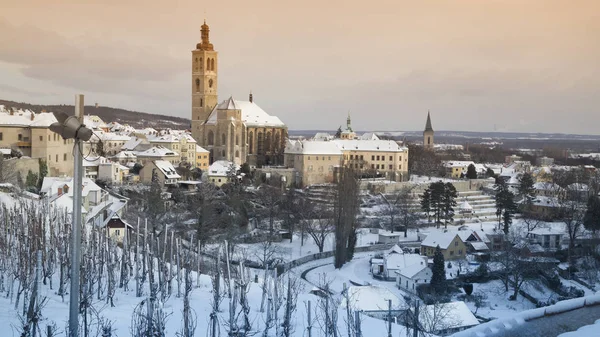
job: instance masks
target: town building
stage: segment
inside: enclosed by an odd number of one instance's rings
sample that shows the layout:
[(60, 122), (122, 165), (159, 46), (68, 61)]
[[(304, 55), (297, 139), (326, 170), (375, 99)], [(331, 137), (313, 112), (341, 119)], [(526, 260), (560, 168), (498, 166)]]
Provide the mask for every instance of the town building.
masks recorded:
[(73, 143), (72, 139), (65, 140), (60, 136), (49, 129), (49, 126), (57, 121), (52, 113), (44, 112), (37, 114), (29, 110), (17, 110), (0, 105), (0, 148), (11, 149), (20, 152), (24, 156), (46, 161), (48, 168), (48, 174), (51, 176), (57, 176), (64, 175), (71, 176), (73, 172), (73, 157), (72, 153)]
[(421, 243), (421, 254), (431, 258), (435, 255), (436, 247), (439, 246), (445, 260), (451, 260), (464, 259), (466, 255), (467, 247), (460, 237), (456, 232), (440, 232), (436, 231), (428, 234)]
[[(217, 186), (221, 186), (225, 184), (230, 182), (233, 176), (237, 176), (237, 172), (240, 168), (240, 166), (229, 161), (219, 160), (221, 161), (216, 161), (211, 164), (207, 172), (208, 180), (212, 183)], [(236, 170), (236, 172), (231, 172), (232, 168)]]
[(409, 292), (416, 293), (418, 286), (422, 284), (427, 284), (431, 282), (432, 272), (431, 268), (429, 268), (426, 261), (421, 261), (420, 263), (411, 265), (401, 269), (396, 272), (396, 283), (397, 287), (404, 290)]
[(192, 137), (192, 136), (186, 133), (170, 133), (158, 136), (148, 136), (148, 142), (153, 146), (161, 146), (171, 150), (180, 154), (180, 164), (192, 167), (196, 167), (196, 141)]
[(287, 127), (279, 118), (269, 115), (255, 103), (251, 93), (248, 101), (242, 101), (236, 100), (231, 97), (218, 104), (218, 54), (213, 45), (209, 40), (209, 27), (205, 22), (201, 28), (201, 41), (192, 52), (192, 116), (191, 121), (192, 135), (199, 145), (209, 151), (209, 163), (219, 160), (227, 160), (240, 165), (247, 162), (252, 166), (277, 165), (283, 164), (283, 152), (287, 135)]
[(536, 160), (536, 165), (539, 166), (550, 166), (554, 165), (554, 158), (550, 158), (545, 156), (541, 157), (537, 157)]
[(198, 145), (196, 145), (196, 160), (195, 158), (196, 163), (195, 164), (196, 168), (200, 169), (204, 171), (207, 171), (209, 167), (209, 151), (205, 149)]
[(154, 160), (146, 162), (146, 163), (140, 171), (140, 180), (142, 183), (151, 184), (154, 173), (156, 173), (158, 179), (163, 187), (172, 186), (176, 186), (181, 178), (181, 177), (177, 172), (171, 162), (164, 160)]
[(179, 153), (168, 148), (161, 146), (155, 146), (147, 150), (136, 153), (137, 161), (139, 163), (143, 166), (150, 162), (158, 160), (171, 162), (170, 163), (175, 166), (178, 166), (180, 162), (180, 158)]

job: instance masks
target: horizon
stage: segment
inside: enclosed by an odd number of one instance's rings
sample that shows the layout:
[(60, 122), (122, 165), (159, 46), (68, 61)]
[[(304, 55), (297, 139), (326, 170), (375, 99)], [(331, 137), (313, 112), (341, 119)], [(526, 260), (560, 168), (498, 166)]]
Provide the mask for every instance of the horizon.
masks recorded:
[[(596, 92), (600, 84), (600, 66), (596, 59), (600, 52), (600, 24), (593, 15), (600, 10), (598, 1), (582, 0), (575, 5), (561, 0), (503, 1), (465, 1), (387, 2), (365, 8), (358, 3), (324, 4), (309, 0), (301, 5), (267, 1), (200, 4), (187, 0), (173, 4), (162, 2), (141, 5), (141, 0), (118, 2), (92, 1), (83, 5), (73, 0), (51, 3), (34, 0), (8, 0), (0, 19), (0, 72), (3, 78), (0, 93), (9, 100), (49, 105), (70, 102), (75, 93), (84, 93), (88, 101), (129, 110), (187, 118), (191, 117), (191, 51), (199, 40), (203, 12), (211, 31), (211, 41), (219, 55), (219, 102), (230, 96), (245, 100), (251, 90), (256, 102), (268, 113), (279, 117), (292, 130), (324, 128), (343, 124), (349, 110), (355, 127), (374, 130), (392, 124), (391, 129), (420, 130), (425, 124), (427, 110), (431, 111), (434, 129), (492, 132), (495, 128), (506, 132), (596, 135), (600, 117), (600, 98)], [(94, 10), (94, 17), (84, 14)]]

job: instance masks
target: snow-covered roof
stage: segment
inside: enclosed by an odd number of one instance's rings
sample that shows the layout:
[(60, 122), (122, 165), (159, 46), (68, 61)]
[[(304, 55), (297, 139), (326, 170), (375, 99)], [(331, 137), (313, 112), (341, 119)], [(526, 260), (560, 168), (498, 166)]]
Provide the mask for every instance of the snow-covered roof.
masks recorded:
[(182, 141), (182, 139), (184, 139), (189, 143), (196, 143), (196, 142), (192, 137), (192, 136), (184, 132), (174, 132), (176, 133), (171, 133), (158, 136), (148, 136), (148, 141), (151, 143), (178, 143)]
[(93, 167), (106, 163), (110, 163), (110, 161), (106, 158), (101, 156), (97, 156), (95, 157), (88, 157), (83, 160), (83, 166), (86, 167)]
[(178, 153), (167, 148), (162, 146), (155, 146), (145, 151), (137, 152), (136, 156), (140, 157), (155, 157), (174, 156), (178, 156)]
[(386, 251), (387, 254), (395, 254), (393, 253), (400, 254), (404, 254), (404, 252), (397, 244), (393, 246), (393, 247)]
[[(230, 168), (232, 164), (232, 162), (224, 160), (219, 160), (210, 165), (208, 172), (209, 176), (227, 176), (230, 170)], [(240, 169), (240, 166), (236, 164), (235, 166), (237, 171)]]
[(473, 249), (476, 251), (482, 251), (489, 250), (489, 248), (486, 244), (485, 242), (475, 241), (471, 242), (468, 243), (473, 247)]
[(248, 126), (258, 126), (281, 127), (285, 127), (285, 125), (277, 116), (272, 116), (267, 113), (254, 102), (234, 100), (232, 97), (220, 103), (214, 108), (205, 124), (216, 124), (218, 114), (217, 110), (241, 110), (241, 120)]
[(461, 210), (472, 210), (473, 208), (466, 200), (462, 202), (458, 205), (458, 208)]
[(380, 140), (380, 139), (375, 133), (371, 132), (367, 133), (365, 133), (358, 139), (363, 140)]
[(529, 234), (538, 235), (561, 235), (565, 234), (565, 230), (556, 228), (550, 227), (546, 228), (537, 228), (533, 230), (529, 231)]
[(131, 151), (135, 150), (137, 146), (144, 143), (148, 143), (148, 141), (146, 139), (138, 137), (130, 137), (130, 139), (129, 140), (125, 142), (125, 144), (121, 146), (122, 151), (123, 150), (127, 150)]
[[(73, 196), (73, 177), (44, 177), (41, 190), (40, 191), (50, 196), (57, 195), (60, 187), (63, 191), (63, 195)], [(83, 187), (82, 192), (82, 196), (85, 197), (92, 191), (100, 191), (101, 189), (92, 179), (88, 178), (83, 178), (82, 181)], [(68, 192), (64, 193), (64, 188), (65, 184), (68, 188)]]
[(419, 321), (427, 327), (429, 323), (436, 330), (442, 330), (460, 328), (475, 326), (480, 323), (463, 301), (449, 303), (429, 305), (420, 309), (419, 316)]
[[(386, 288), (377, 286), (351, 286), (347, 288), (349, 301), (349, 305), (353, 310), (368, 311), (377, 311), (388, 310), (388, 300), (391, 300), (392, 308), (394, 310), (403, 309), (407, 307), (406, 302)], [(342, 306), (346, 307), (347, 305), (344, 297), (342, 301)]]
[(401, 269), (396, 273), (407, 278), (412, 278), (423, 270), (428, 268), (426, 261), (422, 261), (422, 263), (416, 264), (411, 265)]
[(135, 160), (135, 159), (137, 156), (135, 152), (131, 151), (122, 151), (110, 158), (115, 159), (130, 159)]
[(451, 243), (458, 234), (455, 232), (430, 232), (426, 237), (421, 244), (422, 246), (433, 247), (435, 248), (439, 245), (441, 249), (447, 249)]
[(30, 110), (16, 110), (12, 114), (2, 106), (0, 110), (0, 125), (6, 126), (27, 127), (49, 127), (50, 124), (57, 122), (57, 121), (53, 114), (49, 112), (35, 113)]
[(299, 140), (297, 141), (289, 140), (286, 145), (285, 153), (297, 154), (316, 155), (342, 155), (342, 152), (335, 142), (329, 141), (315, 141)]
[(350, 140), (340, 139), (336, 139), (331, 142), (338, 144), (336, 145), (342, 150), (346, 150), (365, 151), (374, 152), (378, 151), (387, 152), (402, 152), (407, 151), (407, 148), (401, 146), (394, 141), (390, 140), (368, 140), (354, 139)]
[(559, 202), (558, 198), (554, 197), (538, 196), (536, 198), (532, 200), (532, 203), (537, 206), (544, 207), (556, 207), (560, 206), (560, 202)]
[(196, 145), (196, 153), (209, 153), (209, 151), (198, 145)]
[(585, 192), (589, 191), (589, 187), (587, 184), (581, 183), (573, 183), (567, 186), (567, 190), (572, 191), (576, 191)]
[(552, 191), (559, 191), (563, 190), (560, 186), (554, 183), (548, 182), (536, 182), (535, 184), (534, 182), (533, 188), (537, 190)]
[(175, 168), (170, 162), (162, 160), (155, 160), (157, 161), (153, 161), (154, 165), (162, 172), (166, 179), (178, 179), (182, 177), (176, 172)]
[(315, 134), (315, 135), (312, 139), (312, 140), (319, 141), (325, 141), (332, 140), (334, 137), (328, 133), (323, 132), (319, 132)]
[(386, 269), (391, 270), (400, 270), (407, 267), (412, 265), (424, 263), (426, 258), (424, 256), (417, 254), (391, 254), (384, 256), (384, 262)]
[(95, 130), (106, 128), (108, 127), (107, 125), (99, 116), (95, 115), (84, 115), (84, 118), (83, 123), (88, 127)]
[(131, 139), (131, 137), (111, 132), (97, 131), (95, 131), (94, 134), (95, 135), (94, 139), (98, 139), (98, 138), (104, 142), (111, 141), (121, 141), (125, 142)]

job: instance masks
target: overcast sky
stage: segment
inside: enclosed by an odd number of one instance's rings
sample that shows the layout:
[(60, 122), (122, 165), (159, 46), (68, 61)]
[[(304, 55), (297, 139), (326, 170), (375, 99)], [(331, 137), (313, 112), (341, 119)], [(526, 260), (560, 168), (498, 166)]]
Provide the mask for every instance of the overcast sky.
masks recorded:
[(251, 1), (147, 0), (0, 0), (0, 98), (42, 104), (72, 104), (74, 93), (85, 93), (87, 103), (190, 118), (191, 110), (191, 51), (200, 39), (200, 26), (205, 16), (211, 29), (211, 40), (219, 54), (219, 100), (233, 97), (244, 101), (252, 90), (256, 103), (269, 113), (278, 116), (292, 129), (337, 129), (350, 110), (355, 130), (420, 130), (424, 128), (427, 110), (431, 110), (434, 130), (551, 132), (600, 134), (600, 0), (409, 0), (371, 1), (345, 0), (255, 0)]

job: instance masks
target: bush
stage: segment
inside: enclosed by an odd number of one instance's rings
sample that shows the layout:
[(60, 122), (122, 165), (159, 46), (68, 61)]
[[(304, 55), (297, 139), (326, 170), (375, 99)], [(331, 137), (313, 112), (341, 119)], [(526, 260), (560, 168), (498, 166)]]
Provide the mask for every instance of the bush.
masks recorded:
[(466, 294), (469, 296), (473, 293), (473, 284), (471, 283), (467, 283), (463, 285), (463, 288)]

